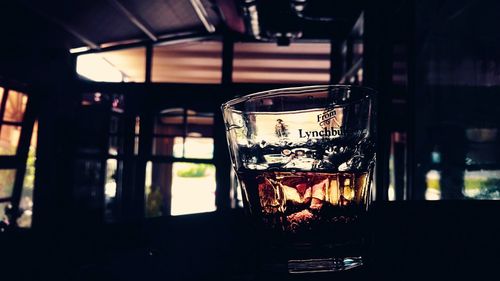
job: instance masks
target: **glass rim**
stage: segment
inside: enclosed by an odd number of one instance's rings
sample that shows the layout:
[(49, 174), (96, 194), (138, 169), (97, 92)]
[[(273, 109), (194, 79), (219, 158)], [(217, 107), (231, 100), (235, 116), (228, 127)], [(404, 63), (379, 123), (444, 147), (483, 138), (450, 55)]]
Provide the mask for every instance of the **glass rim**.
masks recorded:
[(289, 87), (273, 89), (261, 91), (257, 92), (234, 98), (226, 102), (221, 105), (221, 109), (225, 110), (235, 106), (236, 105), (247, 101), (253, 98), (260, 97), (264, 98), (284, 94), (284, 93), (292, 95), (301, 95), (308, 92), (313, 91), (320, 90), (324, 90), (332, 88), (355, 89), (364, 91), (369, 97), (374, 96), (378, 91), (370, 87), (353, 85), (341, 84), (325, 84), (323, 85), (314, 85), (293, 87)]

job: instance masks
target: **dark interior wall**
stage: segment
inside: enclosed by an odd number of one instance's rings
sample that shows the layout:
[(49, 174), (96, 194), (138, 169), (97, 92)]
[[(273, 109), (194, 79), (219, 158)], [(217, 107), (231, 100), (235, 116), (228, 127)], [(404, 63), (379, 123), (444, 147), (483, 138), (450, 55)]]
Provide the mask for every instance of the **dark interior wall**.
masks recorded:
[(0, 74), (5, 77), (27, 83), (37, 83), (43, 85), (48, 85), (57, 78), (62, 79), (61, 74), (70, 74), (64, 66), (69, 66), (69, 54), (64, 38), (68, 36), (60, 27), (46, 19), (43, 15), (39, 14), (28, 7), (15, 2), (4, 2), (0, 11), (0, 32), (2, 40), (0, 46)]

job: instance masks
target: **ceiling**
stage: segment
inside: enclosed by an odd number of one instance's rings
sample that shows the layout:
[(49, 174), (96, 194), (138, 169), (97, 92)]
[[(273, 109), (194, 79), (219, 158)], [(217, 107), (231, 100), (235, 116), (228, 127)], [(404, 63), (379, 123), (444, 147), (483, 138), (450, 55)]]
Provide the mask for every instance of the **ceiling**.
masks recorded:
[[(250, 40), (259, 39), (263, 41), (276, 41), (276, 34), (287, 34), (299, 31), (301, 38), (314, 39), (327, 39), (344, 36), (351, 28), (361, 11), (360, 0), (354, 0), (349, 2), (312, 0), (280, 0), (266, 1), (244, 0), (98, 0), (20, 0), (6, 3), (0, 12), (1, 20), (4, 25), (0, 30), (23, 40), (33, 36), (41, 41), (50, 40), (61, 44), (70, 49), (82, 47), (97, 49), (113, 45), (135, 42), (161, 42), (177, 36), (191, 37), (200, 35), (219, 34), (229, 30)], [(296, 2), (307, 3), (305, 11), (299, 15), (290, 4)], [(252, 24), (260, 27), (257, 34), (252, 28)], [(252, 22), (253, 17), (257, 17), (259, 22)], [(41, 44), (50, 44), (48, 41)], [(12, 24), (17, 25), (13, 29)]]
[(74, 48), (86, 46), (95, 49), (111, 44), (127, 43), (135, 41), (159, 41), (166, 37), (178, 34), (192, 34), (213, 32), (212, 28), (221, 24), (220, 17), (217, 13), (217, 8), (208, 0), (150, 0), (146, 1), (136, 0), (55, 0), (47, 1), (23, 0), (21, 5), (27, 10), (31, 10), (40, 16), (62, 28), (68, 35), (66, 41), (70, 48)]

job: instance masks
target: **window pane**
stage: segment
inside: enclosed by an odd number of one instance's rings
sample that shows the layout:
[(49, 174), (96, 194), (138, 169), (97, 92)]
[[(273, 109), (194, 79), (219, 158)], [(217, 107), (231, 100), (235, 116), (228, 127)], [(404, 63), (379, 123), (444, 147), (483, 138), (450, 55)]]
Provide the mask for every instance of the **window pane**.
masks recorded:
[(171, 45), (160, 45), (154, 47), (152, 63), (152, 82), (196, 83), (221, 83), (222, 51), (222, 43), (217, 41), (201, 41)]
[(26, 169), (23, 182), (23, 187), (21, 199), (19, 207), (20, 207), (21, 215), (17, 221), (18, 226), (23, 227), (31, 227), (32, 220), (33, 200), (33, 196), (35, 176), (35, 169), (37, 140), (38, 130), (38, 122), (35, 122), (31, 139), (29, 151), (27, 160)]
[(146, 55), (145, 48), (140, 47), (122, 50), (112, 51), (81, 55), (77, 57), (77, 73), (82, 76), (90, 80), (106, 82), (145, 82), (145, 67)]
[(115, 159), (108, 159), (106, 163), (106, 169), (105, 192), (105, 217), (106, 221), (113, 221), (117, 219), (119, 214), (119, 194), (121, 191), (121, 183), (123, 162)]
[(430, 170), (426, 175), (426, 182), (425, 199), (428, 200), (440, 200), (441, 198), (441, 174), (439, 171), (435, 170)]
[[(75, 209), (82, 210), (86, 210), (86, 212), (99, 212), (101, 215), (104, 200), (103, 183), (104, 181), (102, 171), (104, 163), (100, 160), (81, 159), (77, 159), (75, 163), (73, 196), (76, 204)], [(95, 216), (95, 213), (91, 214)]]
[(22, 122), (25, 111), (28, 98), (27, 95), (16, 91), (10, 90), (8, 94), (7, 99), (4, 116), (4, 121)]
[(213, 138), (200, 138), (188, 137), (185, 139), (184, 150), (184, 158), (205, 159), (213, 159)]
[(145, 213), (146, 217), (156, 217), (164, 215), (169, 215), (170, 195), (170, 189), (172, 182), (172, 163), (156, 163), (148, 162), (146, 168), (145, 191)]
[(134, 133), (137, 135), (139, 135), (140, 131), (140, 117), (138, 116), (136, 116), (135, 121)]
[(114, 135), (116, 136), (110, 136), (109, 139), (109, 146), (108, 153), (111, 155), (119, 155), (123, 154), (124, 148), (124, 141), (123, 137)]
[(180, 163), (174, 163), (173, 168), (171, 212), (172, 215), (180, 215), (215, 211), (215, 188), (216, 184), (215, 179), (215, 167), (210, 164)]
[(140, 137), (136, 136), (134, 138), (134, 155), (138, 155), (139, 151), (139, 138)]
[(173, 136), (182, 136), (185, 134), (184, 117), (184, 108), (170, 108), (162, 111), (155, 119), (154, 133), (157, 134)]
[(7, 198), (12, 196), (12, 193), (15, 180), (16, 170), (14, 169), (1, 169), (0, 172), (0, 198)]
[(0, 103), (2, 100), (4, 92), (4, 88), (2, 87), (0, 87)]
[(214, 120), (213, 113), (196, 112), (194, 111), (188, 110), (187, 119), (187, 128), (188, 136), (199, 137), (213, 137), (213, 126)]
[(201, 113), (190, 109), (186, 110), (182, 108), (172, 108), (164, 110), (157, 118), (154, 131), (156, 135), (153, 141), (153, 155), (160, 155), (173, 156), (177, 158), (186, 158), (209, 159), (213, 158), (213, 113)]
[(478, 171), (466, 171), (464, 175), (464, 188), (463, 193), (466, 198), (480, 199), (487, 200), (500, 200), (500, 170), (482, 170)]
[(177, 163), (160, 163), (148, 164), (147, 168), (146, 187), (146, 217), (152, 217), (171, 214), (172, 215), (180, 215), (215, 211), (215, 167), (210, 164), (200, 164), (175, 162)]
[(9, 208), (11, 208), (11, 203), (9, 202), (2, 202), (4, 203), (0, 203), (0, 222), (5, 222), (3, 223), (9, 224), (9, 221), (5, 213), (5, 211)]
[(234, 47), (233, 82), (260, 83), (328, 83), (330, 78), (330, 43), (294, 43), (289, 46), (279, 46), (275, 43), (235, 43)]
[(19, 141), (21, 130), (21, 126), (5, 125), (4, 123), (0, 128), (0, 155), (15, 155)]
[(179, 158), (181, 158), (183, 154), (183, 137), (173, 137), (175, 138), (167, 137), (154, 137), (153, 142), (152, 150), (153, 155), (169, 156), (173, 156)]

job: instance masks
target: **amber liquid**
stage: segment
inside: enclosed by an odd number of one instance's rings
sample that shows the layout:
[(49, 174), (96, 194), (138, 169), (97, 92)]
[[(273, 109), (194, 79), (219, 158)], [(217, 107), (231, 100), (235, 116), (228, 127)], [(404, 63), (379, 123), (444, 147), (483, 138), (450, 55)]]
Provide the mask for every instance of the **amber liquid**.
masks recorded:
[(369, 200), (369, 174), (365, 172), (340, 172), (334, 173), (312, 172), (248, 171), (237, 173), (242, 184), (245, 204), (258, 225), (262, 236), (275, 247), (281, 247), (292, 250), (292, 254), (301, 258), (320, 255), (327, 256), (333, 251), (342, 252), (346, 250), (350, 250), (346, 255), (356, 255), (363, 241), (363, 220)]

